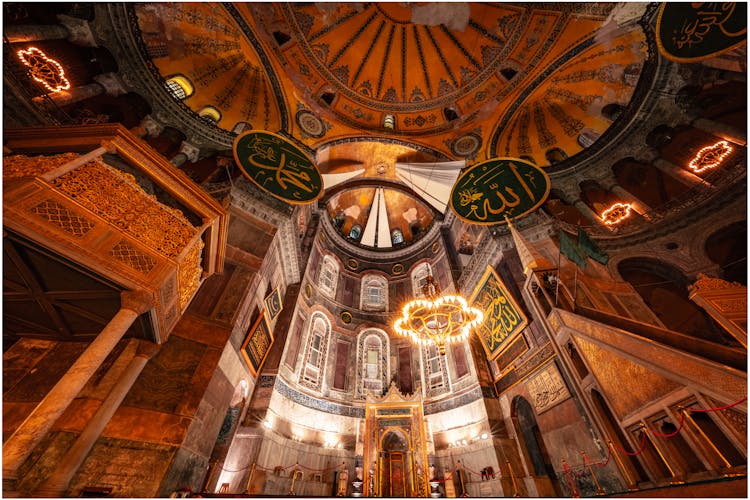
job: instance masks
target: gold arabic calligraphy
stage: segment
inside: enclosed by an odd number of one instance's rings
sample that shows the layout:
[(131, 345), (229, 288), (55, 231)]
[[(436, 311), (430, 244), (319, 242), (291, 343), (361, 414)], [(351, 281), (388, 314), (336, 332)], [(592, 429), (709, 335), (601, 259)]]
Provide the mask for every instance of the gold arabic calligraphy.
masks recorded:
[[(509, 168), (523, 189), (521, 196), (510, 186), (506, 186), (501, 190), (497, 182), (490, 183), (488, 187), (495, 194), (495, 202), (486, 196), (480, 203), (474, 203), (482, 199), (486, 193), (479, 192), (473, 187), (466, 188), (458, 192), (460, 206), (464, 207), (468, 205), (470, 209), (466, 217), (474, 216), (477, 220), (486, 221), (489, 215), (496, 215), (518, 206), (526, 195), (531, 206), (536, 205), (536, 198), (528, 184), (518, 170), (517, 166), (512, 162), (508, 162)], [(485, 165), (484, 173), (475, 179), (475, 173), (470, 173), (468, 177), (472, 185), (485, 184), (502, 173), (503, 169), (492, 169), (488, 171)], [(533, 175), (527, 173), (526, 176), (533, 187), (537, 187)], [(487, 177), (491, 173), (495, 174)]]
[(503, 342), (516, 328), (523, 321), (511, 300), (508, 299), (505, 294), (500, 288), (497, 280), (492, 277), (485, 284), (485, 294), (481, 298), (478, 306), (484, 313), (486, 319), (482, 325), (481, 330), (485, 339), (486, 339), (489, 350), (493, 350)]
[(724, 35), (731, 38), (742, 34), (746, 30), (742, 29), (737, 32), (731, 32), (725, 28), (725, 24), (732, 16), (735, 10), (736, 3), (730, 2), (718, 3), (692, 3), (697, 15), (696, 19), (691, 21), (686, 19), (683, 23), (682, 28), (673, 36), (673, 40), (677, 47), (681, 50), (686, 44), (689, 48), (696, 44), (702, 43), (705, 37), (711, 30), (713, 26), (717, 26)]
[[(260, 170), (255, 178), (266, 176), (260, 184), (265, 187), (266, 183), (274, 180), (284, 191), (288, 191), (290, 184), (299, 188), (291, 194), (297, 199), (301, 199), (300, 189), (308, 193), (312, 193), (318, 187), (311, 184), (311, 177), (308, 171), (314, 169), (305, 158), (301, 158), (292, 151), (286, 151), (280, 148), (284, 145), (282, 143), (257, 137), (254, 137), (248, 145), (250, 153), (247, 157), (249, 163)], [(268, 171), (276, 172), (273, 177), (266, 173)]]

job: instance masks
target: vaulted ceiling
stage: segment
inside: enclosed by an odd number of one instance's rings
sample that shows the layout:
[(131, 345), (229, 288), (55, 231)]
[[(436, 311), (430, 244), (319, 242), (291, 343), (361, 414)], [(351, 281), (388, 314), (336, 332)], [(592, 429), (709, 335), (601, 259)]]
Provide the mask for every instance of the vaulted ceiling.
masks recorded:
[[(195, 84), (195, 93), (184, 102), (196, 111), (209, 104), (221, 111), (220, 127), (230, 130), (240, 121), (262, 130), (287, 132), (318, 153), (347, 141), (368, 138), (382, 143), (397, 142), (444, 159), (483, 159), (496, 156), (530, 157), (539, 166), (548, 165), (547, 152), (556, 147), (569, 157), (583, 149), (578, 135), (594, 138), (612, 124), (600, 114), (606, 104), (628, 105), (648, 53), (644, 32), (635, 22), (626, 30), (607, 17), (615, 4), (513, 3), (232, 3), (146, 3), (136, 6), (143, 39), (163, 77), (183, 73)], [(352, 158), (349, 150), (343, 159), (368, 162), (368, 156)], [(385, 127), (386, 115), (393, 115), (394, 129)], [(340, 156), (329, 151), (328, 159)]]

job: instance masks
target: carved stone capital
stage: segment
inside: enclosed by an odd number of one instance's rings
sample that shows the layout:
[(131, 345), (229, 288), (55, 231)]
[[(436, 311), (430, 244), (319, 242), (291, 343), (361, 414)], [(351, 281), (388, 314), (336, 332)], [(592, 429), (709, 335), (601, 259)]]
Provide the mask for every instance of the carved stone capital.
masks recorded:
[(148, 115), (142, 119), (141, 124), (147, 132), (150, 137), (156, 137), (160, 135), (164, 129), (164, 125), (163, 125), (153, 117), (150, 115)]
[(127, 93), (127, 90), (124, 84), (118, 75), (114, 73), (106, 73), (94, 76), (94, 80), (102, 86), (107, 94), (111, 96), (118, 96)]
[(62, 14), (58, 14), (57, 19), (69, 32), (68, 40), (75, 44), (88, 47), (97, 47), (98, 45), (88, 21), (78, 18)]
[(152, 294), (144, 290), (126, 290), (121, 292), (121, 308), (132, 310), (140, 315), (150, 310), (155, 304)]
[(199, 158), (200, 150), (201, 149), (185, 141), (183, 141), (180, 146), (179, 152), (185, 154), (187, 158), (191, 163), (195, 163)]

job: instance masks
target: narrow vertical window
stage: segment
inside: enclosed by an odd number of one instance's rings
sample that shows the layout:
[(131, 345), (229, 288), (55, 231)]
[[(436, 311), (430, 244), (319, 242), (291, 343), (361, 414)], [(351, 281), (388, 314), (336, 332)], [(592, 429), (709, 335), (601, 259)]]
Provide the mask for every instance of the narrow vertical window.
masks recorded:
[(319, 313), (315, 313), (312, 318), (312, 322), (308, 336), (307, 349), (305, 355), (305, 362), (301, 372), (300, 380), (300, 384), (309, 387), (313, 389), (320, 390), (323, 377), (328, 340), (330, 332), (330, 325), (326, 317)]
[(330, 298), (335, 298), (338, 280), (339, 268), (334, 258), (330, 255), (326, 255), (323, 260), (319, 277), (319, 282), (318, 284), (321, 292)]

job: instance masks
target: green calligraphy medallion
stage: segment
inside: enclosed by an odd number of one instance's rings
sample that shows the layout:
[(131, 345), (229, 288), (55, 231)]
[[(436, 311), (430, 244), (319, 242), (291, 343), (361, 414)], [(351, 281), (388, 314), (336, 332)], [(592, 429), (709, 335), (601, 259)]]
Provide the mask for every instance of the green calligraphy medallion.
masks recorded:
[(473, 224), (488, 225), (504, 223), (506, 217), (512, 219), (533, 211), (545, 201), (550, 191), (550, 182), (546, 173), (536, 166), (524, 160), (513, 158), (494, 158), (472, 166), (459, 177), (451, 191), (450, 206), (460, 219)]
[(276, 197), (292, 204), (306, 204), (315, 201), (322, 193), (322, 177), (312, 160), (296, 146), (283, 137), (265, 131), (253, 130), (238, 136), (235, 140), (233, 149), (235, 160), (243, 174), (263, 190)]
[(699, 3), (689, 2), (666, 2), (661, 5), (656, 24), (656, 37), (660, 52), (668, 59), (678, 62), (695, 62), (714, 57), (721, 53), (735, 48), (744, 43), (747, 29), (747, 4), (743, 2), (703, 2)]

